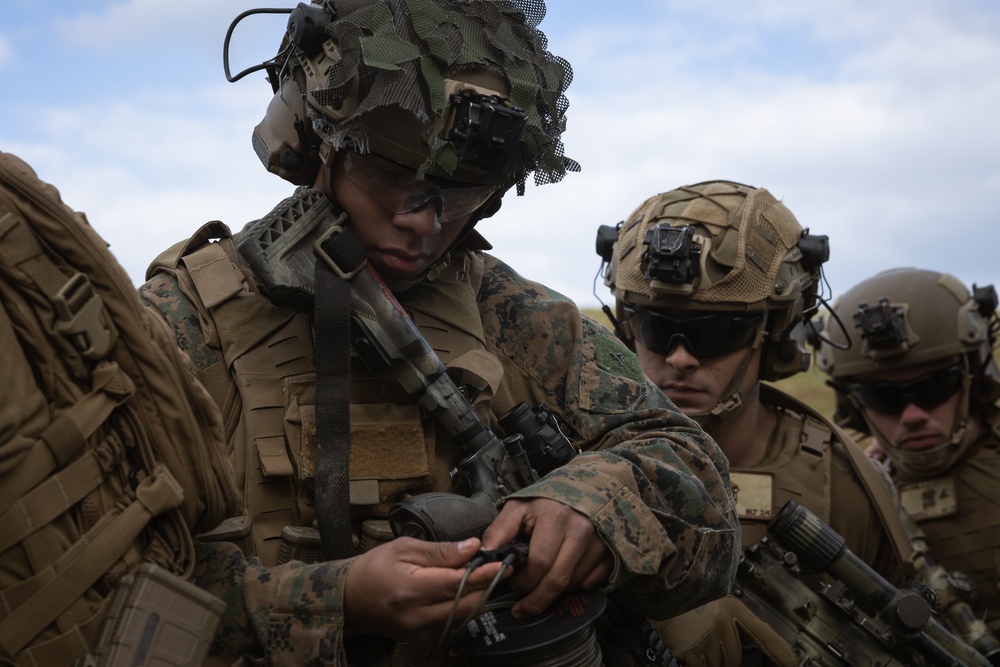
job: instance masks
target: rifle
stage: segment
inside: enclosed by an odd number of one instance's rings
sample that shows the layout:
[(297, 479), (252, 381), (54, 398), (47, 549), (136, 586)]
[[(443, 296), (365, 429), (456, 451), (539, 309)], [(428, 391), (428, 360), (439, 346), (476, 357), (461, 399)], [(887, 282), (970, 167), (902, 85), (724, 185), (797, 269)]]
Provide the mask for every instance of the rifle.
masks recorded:
[[(463, 473), (471, 491), (469, 497), (448, 493), (425, 493), (398, 503), (390, 512), (390, 523), (396, 536), (411, 536), (433, 541), (453, 541), (482, 533), (495, 517), (499, 503), (516, 490), (537, 481), (539, 464), (546, 471), (568, 461), (575, 453), (567, 437), (551, 439), (551, 446), (529, 450), (524, 447), (525, 437), (517, 431), (502, 439), (479, 419), (462, 389), (456, 385), (446, 368), (389, 289), (366, 260), (355, 266), (346, 265), (344, 260), (364, 255), (356, 238), (347, 228), (335, 225), (316, 242), (317, 255), (351, 286), (351, 344), (371, 372), (393, 379), (456, 440), (459, 459), (457, 470)], [(522, 402), (500, 420), (511, 425), (531, 424), (532, 420), (524, 415), (529, 408)]]
[[(454, 541), (473, 536), (479, 537), (498, 515), (497, 507), (509, 494), (538, 480), (541, 475), (569, 461), (577, 452), (543, 404), (532, 408), (522, 402), (498, 419), (507, 436), (502, 439), (480, 420), (466, 397), (469, 390), (458, 386), (391, 291), (365, 259), (364, 250), (346, 225), (346, 216), (334, 217), (329, 200), (315, 190), (301, 189), (268, 216), (246, 230), (237, 247), (272, 298), (306, 309), (313, 296), (312, 264), (319, 259), (350, 286), (351, 346), (372, 372), (395, 380), (457, 443), (458, 463), (452, 477), (464, 476), (470, 496), (434, 491), (402, 500), (390, 509), (389, 520), (394, 534), (432, 541)], [(541, 617), (526, 622), (513, 620), (506, 611), (513, 604), (504, 599), (464, 626), (478, 628), (475, 634), (457, 637), (453, 644), (485, 664), (489, 661), (528, 665), (544, 659), (546, 665), (588, 665), (595, 657), (599, 660), (593, 621), (605, 612), (606, 598), (600, 591), (583, 591), (562, 597)], [(648, 620), (613, 606), (608, 610), (614, 632), (604, 636), (645, 667), (669, 667), (677, 665)], [(495, 559), (498, 554), (482, 552), (472, 562)]]
[(919, 569), (923, 574), (923, 584), (927, 590), (927, 596), (932, 605), (958, 637), (967, 643), (988, 659), (993, 666), (1000, 665), (1000, 641), (981, 618), (977, 617), (970, 604), (975, 595), (976, 581), (961, 571), (948, 571), (936, 561), (930, 551), (926, 536), (913, 519), (908, 515), (904, 515), (904, 522), (910, 535)]
[[(939, 667), (991, 667), (986, 657), (956, 637), (933, 616), (930, 604), (914, 584), (897, 589), (846, 548), (844, 538), (804, 507), (790, 499), (767, 526), (771, 535), (746, 548), (738, 569), (735, 594), (792, 646), (804, 665), (819, 667), (863, 666), (898, 667), (923, 664)], [(825, 573), (836, 583), (810, 583), (807, 577)]]
[(540, 405), (533, 410), (522, 403), (500, 418), (502, 426), (510, 425), (518, 432), (502, 440), (483, 424), (467, 399), (468, 389), (458, 387), (389, 288), (365, 260), (365, 251), (347, 226), (347, 215), (337, 215), (329, 199), (317, 189), (300, 188), (267, 215), (241, 232), (237, 248), (267, 294), (277, 301), (308, 313), (313, 310), (315, 262), (319, 259), (350, 286), (350, 340), (353, 348), (370, 371), (394, 380), (457, 441), (459, 462), (453, 476), (463, 473), (471, 490), (469, 497), (442, 493), (423, 494), (405, 502), (389, 516), (395, 533), (432, 541), (455, 541), (481, 534), (496, 516), (498, 503), (510, 493), (539, 479), (536, 470), (547, 471), (568, 461), (576, 453)]

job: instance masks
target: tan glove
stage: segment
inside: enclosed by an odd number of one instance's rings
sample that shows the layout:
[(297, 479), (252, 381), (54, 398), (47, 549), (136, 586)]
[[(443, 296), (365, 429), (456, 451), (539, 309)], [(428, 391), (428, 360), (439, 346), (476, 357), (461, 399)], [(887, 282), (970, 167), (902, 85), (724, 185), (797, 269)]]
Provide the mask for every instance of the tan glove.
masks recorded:
[(663, 640), (673, 654), (687, 667), (739, 667), (742, 660), (742, 645), (756, 646), (776, 667), (796, 667), (797, 660), (791, 646), (766, 623), (759, 618), (735, 596), (727, 596), (657, 625)]

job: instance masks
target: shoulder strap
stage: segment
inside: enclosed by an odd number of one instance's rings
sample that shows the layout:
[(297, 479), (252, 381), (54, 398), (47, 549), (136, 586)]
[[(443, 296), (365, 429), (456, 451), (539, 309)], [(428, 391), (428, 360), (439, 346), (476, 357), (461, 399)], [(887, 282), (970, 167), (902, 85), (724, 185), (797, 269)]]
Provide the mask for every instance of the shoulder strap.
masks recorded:
[(207, 313), (211, 323), (218, 332), (227, 366), (231, 367), (235, 360), (286, 323), (295, 315), (295, 311), (277, 306), (252, 289), (248, 278), (241, 268), (229, 229), (221, 223), (209, 223), (188, 240), (159, 258), (177, 268), (192, 288), (196, 304)]
[(765, 383), (761, 383), (761, 397), (763, 401), (806, 415), (822, 423), (831, 430), (835, 440), (840, 441), (853, 469), (871, 497), (881, 522), (889, 537), (897, 556), (904, 565), (908, 575), (913, 575), (915, 571), (914, 559), (916, 555), (913, 549), (911, 538), (900, 516), (901, 511), (895, 491), (888, 479), (880, 473), (876, 463), (867, 458), (863, 451), (844, 430), (834, 424), (811, 407), (786, 393), (777, 390)]

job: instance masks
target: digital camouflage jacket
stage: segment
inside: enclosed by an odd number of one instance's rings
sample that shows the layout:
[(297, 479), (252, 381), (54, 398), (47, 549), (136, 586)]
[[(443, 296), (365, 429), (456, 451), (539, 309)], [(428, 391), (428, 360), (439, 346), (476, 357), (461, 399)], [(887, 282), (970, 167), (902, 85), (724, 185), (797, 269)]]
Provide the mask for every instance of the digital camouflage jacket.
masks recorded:
[[(459, 251), (450, 265), (463, 267), (396, 293), (430, 342), (439, 335), (437, 323), (469, 302), (478, 324), (460, 323), (465, 336), (498, 360), (503, 372), (484, 417), (495, 428), (497, 416), (521, 401), (546, 404), (581, 454), (514, 496), (555, 499), (590, 517), (616, 562), (606, 591), (637, 612), (657, 619), (672, 616), (727, 593), (732, 583), (740, 545), (739, 527), (730, 497), (727, 461), (715, 443), (642, 375), (637, 359), (608, 330), (582, 314), (570, 300), (517, 274), (501, 261), (480, 252)], [(351, 560), (307, 565), (297, 561), (272, 568), (221, 544), (202, 544), (197, 575), (201, 584), (227, 600), (230, 609), (213, 651), (219, 656), (266, 655), (269, 664), (344, 664), (342, 590)], [(233, 405), (239, 365), (223, 355), (212, 309), (206, 310), (181, 258), (200, 244), (188, 244), (158, 258), (140, 292), (143, 300), (168, 322), (198, 375), (227, 414), (227, 435), (236, 469), (248, 466), (246, 420)], [(213, 303), (236, 298), (242, 306), (266, 301), (269, 308), (288, 311), (289, 321), (302, 315), (268, 300), (250, 278), (230, 295), (214, 293)], [(309, 515), (294, 509), (287, 520), (308, 525)], [(441, 479), (430, 471), (426, 487), (443, 491)], [(382, 459), (396, 458), (396, 446), (383, 443)], [(352, 478), (356, 464), (352, 423)], [(357, 395), (352, 367), (352, 403)], [(447, 364), (457, 354), (440, 354)], [(293, 453), (293, 470), (303, 462)]]

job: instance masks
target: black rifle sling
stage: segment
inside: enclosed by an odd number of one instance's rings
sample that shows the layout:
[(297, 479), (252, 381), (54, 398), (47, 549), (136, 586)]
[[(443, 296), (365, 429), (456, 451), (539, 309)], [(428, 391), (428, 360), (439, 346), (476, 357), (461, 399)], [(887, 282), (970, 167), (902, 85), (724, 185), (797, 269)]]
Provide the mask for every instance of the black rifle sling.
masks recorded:
[(349, 412), (350, 386), (350, 283), (339, 276), (323, 261), (319, 260), (315, 265), (316, 438), (315, 487), (317, 522), (325, 555), (329, 559), (342, 559), (355, 555), (352, 539), (349, 496), (350, 421)]

